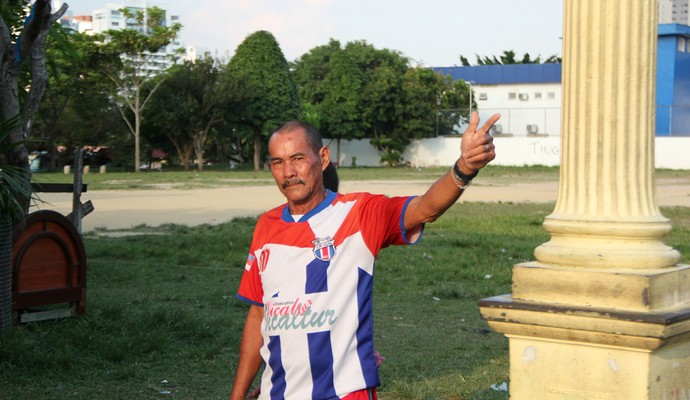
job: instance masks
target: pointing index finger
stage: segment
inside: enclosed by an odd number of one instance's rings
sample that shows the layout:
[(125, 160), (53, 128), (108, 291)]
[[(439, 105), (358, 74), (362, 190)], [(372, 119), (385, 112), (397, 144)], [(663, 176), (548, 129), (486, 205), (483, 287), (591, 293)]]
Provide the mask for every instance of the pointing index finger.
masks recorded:
[(491, 115), (483, 125), (481, 131), (482, 129), (485, 133), (489, 133), (491, 127), (500, 119), (500, 114), (498, 113), (494, 113), (496, 114)]

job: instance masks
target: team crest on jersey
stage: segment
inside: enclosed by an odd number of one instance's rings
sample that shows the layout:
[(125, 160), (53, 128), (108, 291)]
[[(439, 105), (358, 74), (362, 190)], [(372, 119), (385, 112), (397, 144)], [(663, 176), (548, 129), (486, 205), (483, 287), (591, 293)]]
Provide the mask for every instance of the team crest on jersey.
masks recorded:
[(314, 246), (313, 252), (316, 258), (322, 261), (328, 261), (334, 258), (336, 254), (336, 250), (335, 243), (334, 239), (329, 236), (325, 238), (317, 238), (311, 242), (315, 245)]

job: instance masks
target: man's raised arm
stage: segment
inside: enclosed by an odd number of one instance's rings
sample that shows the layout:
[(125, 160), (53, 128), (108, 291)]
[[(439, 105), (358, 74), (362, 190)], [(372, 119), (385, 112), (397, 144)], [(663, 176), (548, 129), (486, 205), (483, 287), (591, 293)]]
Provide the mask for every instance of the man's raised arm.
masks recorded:
[(413, 199), (408, 206), (404, 218), (404, 224), (406, 231), (410, 232), (424, 223), (433, 221), (441, 215), (458, 200), (461, 194), (478, 172), (482, 168), (495, 158), (495, 147), (489, 131), (494, 124), (500, 118), (500, 114), (494, 114), (479, 128), (479, 117), (476, 111), (471, 114), (469, 126), (462, 136), (460, 152), (460, 156), (447, 173), (433, 184), (424, 194)]

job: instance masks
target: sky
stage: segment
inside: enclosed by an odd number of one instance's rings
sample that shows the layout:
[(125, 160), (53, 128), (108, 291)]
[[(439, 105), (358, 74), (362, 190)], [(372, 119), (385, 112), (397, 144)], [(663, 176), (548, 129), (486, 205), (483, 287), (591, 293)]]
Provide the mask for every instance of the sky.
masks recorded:
[[(378, 49), (396, 50), (411, 60), (411, 64), (435, 67), (460, 65), (460, 54), (474, 64), (477, 56), (499, 56), (506, 50), (513, 50), (520, 57), (525, 53), (545, 59), (553, 55), (562, 56), (562, 25), (563, 1), (558, 0), (285, 0), (162, 0), (148, 2), (149, 6), (156, 5), (180, 16), (183, 27), (181, 40), (185, 46), (194, 46), (226, 58), (231, 57), (238, 45), (251, 33), (261, 30), (272, 32), (288, 61), (295, 60), (315, 47), (327, 44), (331, 38), (337, 40), (344, 46), (347, 42), (364, 40)], [(74, 15), (90, 15), (92, 10), (105, 7), (105, 3), (120, 3), (112, 0), (65, 0)]]

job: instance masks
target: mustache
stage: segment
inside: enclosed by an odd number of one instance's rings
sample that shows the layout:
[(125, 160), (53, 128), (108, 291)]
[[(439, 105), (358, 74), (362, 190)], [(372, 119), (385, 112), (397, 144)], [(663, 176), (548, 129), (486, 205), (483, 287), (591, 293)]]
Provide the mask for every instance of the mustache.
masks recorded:
[(302, 180), (302, 179), (297, 178), (295, 179), (287, 180), (282, 183), (281, 186), (284, 190), (285, 189), (290, 186), (294, 185), (299, 184), (305, 185), (307, 183)]

